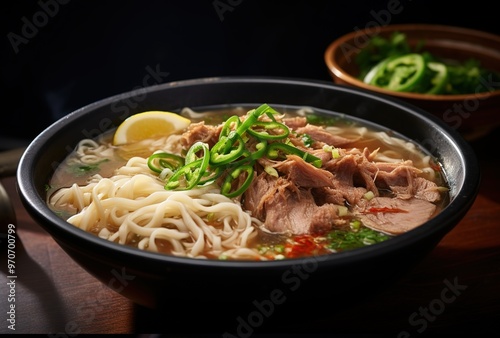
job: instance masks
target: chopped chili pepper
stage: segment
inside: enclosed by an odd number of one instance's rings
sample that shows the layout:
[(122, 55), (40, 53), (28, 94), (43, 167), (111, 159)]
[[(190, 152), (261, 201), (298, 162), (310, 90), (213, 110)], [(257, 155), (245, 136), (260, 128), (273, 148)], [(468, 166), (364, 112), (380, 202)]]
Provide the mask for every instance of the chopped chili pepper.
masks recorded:
[(420, 82), (423, 79), (426, 67), (426, 63), (422, 55), (415, 53), (408, 54), (396, 57), (391, 57), (382, 61), (371, 71), (367, 75), (364, 81), (370, 84), (375, 85), (390, 90), (402, 92), (407, 92), (413, 90)]
[[(195, 142), (188, 151), (185, 158), (185, 165), (179, 169), (170, 177), (165, 186), (166, 189), (181, 189), (189, 190), (196, 186), (205, 174), (210, 160), (210, 153), (208, 145), (202, 142)], [(185, 177), (185, 186), (183, 187), (179, 179), (183, 176)], [(203, 151), (202, 158), (196, 155), (199, 151)]]
[[(289, 134), (290, 130), (287, 126), (281, 123), (277, 122), (272, 122), (257, 121), (246, 131), (253, 136), (260, 139), (270, 140), (274, 140), (286, 138)], [(266, 130), (275, 130), (278, 129), (280, 133), (273, 134), (269, 134)], [(264, 130), (257, 131), (255, 127), (259, 127)]]
[(315, 156), (310, 153), (303, 151), (293, 146), (283, 143), (273, 143), (269, 145), (267, 152), (267, 156), (272, 159), (278, 158), (280, 156), (280, 152), (285, 154), (291, 154), (296, 155), (300, 157), (305, 161), (312, 164), (318, 168), (322, 166), (322, 160)]
[[(265, 103), (257, 108), (249, 111), (244, 121), (238, 116), (232, 116), (227, 119), (222, 126), (218, 140), (210, 150), (207, 143), (197, 142), (189, 148), (184, 158), (171, 154), (163, 153), (159, 155), (154, 155), (148, 158), (148, 164), (151, 170), (160, 174), (166, 166), (174, 172), (168, 179), (164, 188), (168, 190), (177, 189), (191, 189), (198, 185), (204, 185), (213, 182), (220, 177), (225, 177), (221, 187), (221, 193), (228, 197), (235, 197), (242, 194), (250, 186), (254, 173), (253, 165), (255, 161), (266, 155), (270, 158), (284, 157), (284, 154), (295, 154), (317, 167), (321, 167), (322, 163), (320, 158), (286, 143), (290, 130), (285, 124), (276, 121), (274, 117), (278, 112)], [(272, 121), (258, 119), (265, 114)], [(157, 161), (160, 166), (156, 166)]]
[(229, 163), (239, 158), (243, 153), (245, 149), (245, 143), (242, 138), (241, 135), (233, 131), (232, 131), (226, 136), (222, 136), (219, 141), (219, 142), (214, 145), (210, 151), (210, 164), (215, 166), (220, 165), (224, 165)]
[[(244, 165), (234, 169), (227, 175), (225, 180), (221, 188), (221, 194), (222, 194), (229, 198), (239, 196), (248, 188), (252, 181), (254, 172), (253, 165)], [(237, 181), (239, 177), (244, 171), (247, 175), (245, 179), (241, 185), (234, 187), (235, 182), (238, 183)]]
[[(176, 155), (164, 152), (160, 152), (152, 155), (148, 157), (147, 164), (150, 169), (155, 172), (160, 173), (167, 168), (173, 170), (177, 169), (184, 164), (184, 158)], [(155, 164), (157, 158), (158, 162), (158, 165)]]
[(448, 71), (447, 67), (443, 63), (437, 62), (428, 62), (427, 67), (436, 73), (430, 81), (432, 87), (425, 93), (430, 94), (441, 94), (444, 90), (446, 86), (448, 79)]
[(231, 131), (231, 125), (234, 123), (236, 127), (236, 128), (241, 125), (241, 121), (239, 117), (240, 116), (234, 115), (227, 119), (223, 125), (222, 129), (221, 129), (219, 138), (223, 136), (228, 136), (230, 131)]

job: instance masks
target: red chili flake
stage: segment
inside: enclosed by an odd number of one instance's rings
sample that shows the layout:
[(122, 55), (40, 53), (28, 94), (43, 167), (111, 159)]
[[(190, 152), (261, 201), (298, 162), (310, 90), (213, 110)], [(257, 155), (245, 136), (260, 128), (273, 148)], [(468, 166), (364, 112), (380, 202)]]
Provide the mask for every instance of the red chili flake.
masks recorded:
[(409, 211), (397, 208), (381, 207), (372, 207), (368, 209), (368, 212), (373, 213), (383, 212), (384, 213), (406, 213)]
[(321, 250), (323, 246), (315, 241), (315, 237), (308, 235), (300, 235), (293, 237), (292, 242), (286, 244), (286, 252), (288, 252), (288, 257), (293, 258), (301, 257), (305, 256), (309, 256)]

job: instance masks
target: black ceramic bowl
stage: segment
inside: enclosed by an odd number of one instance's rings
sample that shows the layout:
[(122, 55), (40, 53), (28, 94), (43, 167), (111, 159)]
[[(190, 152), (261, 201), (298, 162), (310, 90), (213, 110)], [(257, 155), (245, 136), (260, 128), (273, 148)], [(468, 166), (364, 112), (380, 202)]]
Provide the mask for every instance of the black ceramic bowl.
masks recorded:
[[(26, 208), (32, 216), (76, 262), (103, 283), (138, 304), (153, 308), (189, 301), (251, 302), (266, 300), (274, 303), (313, 300), (321, 297), (350, 295), (349, 290), (362, 286), (371, 290), (381, 285), (386, 285), (406, 272), (436, 246), (439, 241), (462, 219), (471, 206), (476, 196), (480, 179), (478, 164), (472, 150), (459, 134), (430, 114), (401, 101), (362, 90), (324, 82), (281, 78), (245, 78), (210, 78), (169, 83), (146, 88), (108, 98), (79, 109), (51, 125), (30, 144), (19, 163), (17, 178), (19, 193)], [(279, 261), (219, 261), (174, 257), (140, 250), (106, 241), (83, 231), (59, 218), (46, 204), (45, 187), (56, 167), (82, 138), (96, 135), (117, 126), (128, 116), (141, 111), (154, 110), (180, 111), (184, 106), (199, 109), (225, 107), (243, 104), (256, 106), (266, 103), (281, 109), (306, 106), (329, 112), (367, 120), (399, 133), (421, 144), (441, 161), (450, 186), (451, 202), (441, 213), (423, 225), (407, 233), (372, 246), (327, 256)]]

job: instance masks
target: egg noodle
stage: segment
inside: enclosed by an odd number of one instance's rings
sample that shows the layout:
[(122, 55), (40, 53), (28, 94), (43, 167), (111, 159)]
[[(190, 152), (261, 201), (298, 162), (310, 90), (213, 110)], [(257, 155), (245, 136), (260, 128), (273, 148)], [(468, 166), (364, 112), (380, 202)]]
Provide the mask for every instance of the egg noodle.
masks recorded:
[[(204, 258), (208, 256), (200, 253), (205, 252), (214, 257), (243, 258), (261, 258), (257, 250), (248, 248), (248, 242), (257, 235), (257, 227), (262, 223), (244, 211), (239, 203), (220, 194), (220, 188), (214, 184), (186, 191), (169, 191), (164, 189), (164, 181), (153, 175), (148, 167), (146, 158), (132, 157), (125, 165), (117, 169), (115, 174), (107, 179), (96, 174), (86, 186), (74, 184), (70, 187), (59, 189), (50, 198), (50, 204), (57, 208), (70, 205), (80, 211), (66, 220), (85, 231), (97, 233), (99, 237), (122, 244), (128, 244), (136, 240), (138, 248), (156, 252), (161, 251), (156, 240), (161, 239), (167, 242), (173, 255), (200, 258)], [(80, 143), (76, 152), (83, 163), (93, 163), (97, 160), (110, 155), (106, 148), (91, 140), (85, 140)]]

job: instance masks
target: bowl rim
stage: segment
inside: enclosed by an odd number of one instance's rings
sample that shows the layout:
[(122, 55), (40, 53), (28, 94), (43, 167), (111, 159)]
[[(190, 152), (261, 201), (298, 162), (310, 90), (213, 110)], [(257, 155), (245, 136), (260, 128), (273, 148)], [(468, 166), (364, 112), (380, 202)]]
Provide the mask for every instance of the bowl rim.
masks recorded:
[(450, 25), (407, 23), (405, 24), (393, 24), (382, 26), (378, 26), (378, 31), (375, 33), (370, 33), (373, 28), (365, 28), (347, 33), (339, 37), (328, 44), (323, 54), (324, 62), (330, 74), (335, 76), (353, 86), (405, 99), (447, 102), (463, 101), (473, 97), (480, 100), (488, 98), (492, 96), (500, 96), (500, 89), (481, 93), (445, 95), (426, 94), (406, 92), (396, 92), (365, 83), (359, 79), (351, 75), (344, 70), (334, 57), (335, 52), (343, 45), (352, 40), (359, 34), (364, 34), (368, 36), (383, 33), (387, 33), (400, 30), (429, 31), (446, 32), (448, 33), (461, 34), (494, 41), (500, 45), (500, 36), (492, 33), (475, 29)]
[[(284, 260), (262, 261), (201, 259), (168, 255), (139, 249), (105, 240), (74, 226), (58, 217), (47, 205), (44, 199), (38, 193), (33, 179), (34, 164), (45, 145), (59, 130), (72, 121), (100, 107), (107, 106), (116, 101), (138, 95), (137, 89), (105, 98), (89, 104), (74, 111), (54, 122), (43, 131), (28, 145), (19, 162), (16, 175), (17, 188), (21, 201), (31, 216), (62, 246), (52, 233), (58, 231), (81, 242), (96, 246), (108, 253), (121, 254), (134, 259), (145, 259), (149, 264), (157, 263), (162, 264), (169, 263), (187, 265), (195, 267), (208, 267), (220, 269), (242, 268), (246, 270), (286, 268), (315, 260), (320, 263), (343, 266), (362, 261), (367, 257), (373, 258), (386, 255), (415, 243), (436, 233), (440, 233), (440, 238), (450, 230), (443, 218), (446, 213), (455, 221), (450, 222), (456, 224), (470, 208), (479, 190), (480, 174), (478, 161), (472, 148), (458, 132), (427, 112), (407, 102), (377, 94), (371, 91), (340, 85), (327, 81), (297, 78), (263, 76), (222, 76), (175, 81), (144, 88), (141, 93), (167, 90), (174, 87), (179, 87), (227, 83), (231, 84), (244, 83), (265, 83), (307, 86), (346, 92), (382, 102), (418, 115), (443, 133), (443, 137), (453, 143), (453, 148), (463, 150), (460, 157), (466, 165), (462, 170), (470, 172), (471, 180), (466, 180), (457, 194), (463, 198), (452, 200), (446, 208), (451, 210), (439, 214), (421, 226), (383, 242), (374, 245), (332, 254), (303, 258), (292, 258)], [(45, 223), (50, 223), (50, 230)]]

